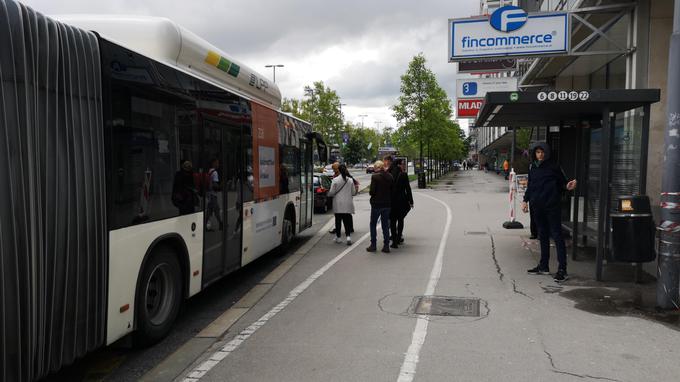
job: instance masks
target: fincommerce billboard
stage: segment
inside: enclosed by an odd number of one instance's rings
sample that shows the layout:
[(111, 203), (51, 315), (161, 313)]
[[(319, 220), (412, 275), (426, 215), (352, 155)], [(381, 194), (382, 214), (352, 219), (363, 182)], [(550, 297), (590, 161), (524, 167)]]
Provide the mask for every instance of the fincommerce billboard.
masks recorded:
[(512, 6), (506, 6), (498, 9), (488, 17), (457, 19), (449, 19), (449, 62), (488, 57), (524, 56), (541, 55), (554, 55), (568, 52), (569, 42), (569, 19), (567, 13), (543, 13), (527, 14), (520, 8)]

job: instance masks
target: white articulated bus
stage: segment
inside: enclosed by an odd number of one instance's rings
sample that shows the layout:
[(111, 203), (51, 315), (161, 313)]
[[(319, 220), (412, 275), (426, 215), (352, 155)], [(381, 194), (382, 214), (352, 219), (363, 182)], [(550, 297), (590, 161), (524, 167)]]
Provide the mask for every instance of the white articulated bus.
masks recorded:
[(0, 329), (1, 333), (0, 380), (33, 380), (55, 370), (94, 349), (133, 333), (141, 343), (152, 343), (164, 337), (171, 328), (183, 300), (276, 247), (287, 244), (294, 235), (310, 226), (313, 212), (312, 175), (313, 148), (327, 156), (324, 144), (309, 124), (279, 111), (280, 95), (276, 85), (169, 20), (157, 18), (63, 16), (52, 20), (13, 0), (0, 0), (0, 175), (0, 273)]

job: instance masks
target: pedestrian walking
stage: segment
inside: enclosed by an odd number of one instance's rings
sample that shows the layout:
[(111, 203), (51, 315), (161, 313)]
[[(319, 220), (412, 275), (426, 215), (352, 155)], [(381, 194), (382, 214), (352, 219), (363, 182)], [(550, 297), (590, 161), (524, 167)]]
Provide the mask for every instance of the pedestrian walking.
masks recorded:
[(532, 166), (528, 178), (528, 186), (521, 207), (525, 214), (531, 207), (539, 235), (541, 256), (539, 264), (535, 267), (528, 270), (528, 274), (549, 274), (550, 237), (552, 237), (555, 243), (558, 261), (558, 270), (554, 277), (555, 281), (559, 283), (568, 280), (566, 252), (566, 247), (562, 236), (561, 209), (560, 201), (563, 190), (574, 190), (577, 184), (576, 180), (567, 181), (566, 177), (559, 164), (550, 158), (550, 149), (548, 145), (543, 143), (537, 143), (532, 150)]
[(413, 199), (407, 172), (406, 165), (402, 159), (396, 159), (396, 167), (400, 170), (397, 174), (394, 182), (390, 214), (390, 228), (392, 244), (390, 248), (397, 248), (403, 241), (403, 237), (404, 219), (408, 213), (413, 207)]
[(503, 166), (503, 168), (505, 180), (508, 180), (510, 167), (509, 161), (506, 159), (505, 159), (502, 166)]
[(377, 224), (380, 218), (383, 235), (383, 245), (382, 252), (389, 253), (390, 237), (389, 227), (390, 228), (389, 220), (393, 182), (393, 178), (384, 167), (384, 162), (380, 161), (376, 161), (374, 165), (375, 172), (371, 178), (370, 191), (369, 189), (371, 210), (370, 223), (370, 234), (371, 238), (370, 246), (365, 249), (369, 252), (375, 252), (377, 240)]
[[(334, 172), (333, 179), (334, 179), (340, 175), (339, 166), (340, 168), (340, 163), (338, 162), (334, 162), (331, 167)], [(349, 217), (349, 232), (352, 233), (354, 232), (353, 225), (353, 218), (351, 214)], [(359, 182), (350, 175), (353, 181), (353, 184), (356, 190), (355, 194), (358, 193), (359, 186)], [(336, 228), (334, 227), (329, 230), (330, 235), (331, 234), (335, 234), (336, 232)], [(328, 195), (331, 196), (333, 195)]]
[(393, 160), (393, 158), (391, 155), (387, 155), (383, 157), (383, 159), (384, 167), (389, 174), (392, 175), (394, 181), (395, 178), (396, 180), (396, 176), (401, 170)]
[(350, 175), (345, 165), (340, 165), (338, 169), (340, 174), (333, 179), (328, 195), (333, 197), (333, 210), (335, 217), (335, 243), (342, 243), (341, 234), (341, 223), (344, 223), (347, 246), (352, 244), (351, 235), (352, 230), (351, 218), (355, 211), (353, 200), (353, 196), (356, 195), (356, 188), (354, 184), (354, 180)]

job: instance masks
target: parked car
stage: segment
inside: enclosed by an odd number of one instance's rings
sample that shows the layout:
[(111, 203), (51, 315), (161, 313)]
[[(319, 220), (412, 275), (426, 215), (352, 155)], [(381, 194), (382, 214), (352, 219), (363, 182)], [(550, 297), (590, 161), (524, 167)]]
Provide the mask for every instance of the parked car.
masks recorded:
[(313, 174), (314, 202), (314, 207), (315, 211), (321, 212), (325, 212), (332, 208), (332, 197), (329, 197), (327, 194), (330, 189), (331, 185), (331, 178), (324, 174), (318, 173)]
[(367, 174), (372, 173), (374, 173), (375, 172), (374, 165), (371, 164), (366, 167), (366, 172)]

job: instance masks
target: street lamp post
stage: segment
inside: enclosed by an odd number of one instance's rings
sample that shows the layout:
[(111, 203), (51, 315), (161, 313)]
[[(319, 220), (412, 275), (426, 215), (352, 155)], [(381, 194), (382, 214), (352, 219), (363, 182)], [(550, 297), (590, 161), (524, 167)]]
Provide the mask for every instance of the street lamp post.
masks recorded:
[(361, 118), (361, 127), (364, 128), (364, 118), (368, 116), (369, 115), (363, 114), (357, 116)]
[(273, 82), (276, 83), (276, 69), (277, 67), (281, 68), (285, 66), (281, 64), (268, 64), (270, 65), (265, 65), (266, 68), (272, 68), (273, 72)]
[(310, 118), (310, 122), (313, 126), (314, 125), (315, 105), (315, 96), (314, 98), (315, 93), (314, 89), (308, 86), (305, 86), (304, 91), (306, 96), (310, 97), (311, 101), (311, 109), (312, 107)]

